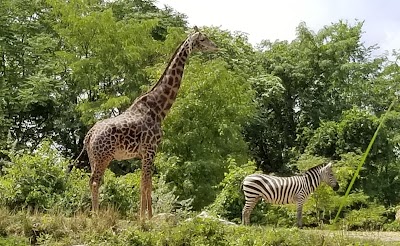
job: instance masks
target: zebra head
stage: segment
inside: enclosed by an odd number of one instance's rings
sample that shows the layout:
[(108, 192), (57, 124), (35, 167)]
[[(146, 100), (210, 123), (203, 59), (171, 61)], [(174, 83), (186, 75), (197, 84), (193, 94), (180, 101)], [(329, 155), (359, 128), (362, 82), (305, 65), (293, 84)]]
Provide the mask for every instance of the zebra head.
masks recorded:
[(332, 168), (332, 162), (329, 162), (328, 164), (321, 169), (321, 180), (330, 186), (331, 186), (334, 191), (336, 191), (339, 189), (339, 185), (335, 176), (334, 175)]

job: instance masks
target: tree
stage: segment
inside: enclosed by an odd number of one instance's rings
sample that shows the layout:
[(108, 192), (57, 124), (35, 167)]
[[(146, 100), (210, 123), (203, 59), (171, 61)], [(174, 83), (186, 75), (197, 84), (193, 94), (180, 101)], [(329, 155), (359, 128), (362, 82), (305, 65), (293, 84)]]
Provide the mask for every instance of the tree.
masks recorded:
[[(320, 126), (321, 121), (338, 119), (343, 111), (352, 108), (354, 104), (362, 108), (371, 107), (371, 102), (364, 95), (372, 90), (364, 89), (376, 83), (383, 60), (378, 58), (372, 59), (371, 53), (376, 47), (364, 47), (361, 41), (362, 23), (358, 22), (354, 26), (341, 21), (330, 26), (326, 26), (317, 33), (310, 31), (303, 22), (297, 27), (297, 38), (290, 43), (286, 41), (278, 41), (274, 42), (264, 41), (260, 46), (259, 62), (262, 68), (261, 73), (252, 79), (254, 88), (256, 89), (259, 112), (257, 116), (246, 129), (246, 136), (260, 167), (267, 172), (285, 170), (286, 164), (294, 157), (303, 152), (314, 130)], [(271, 91), (271, 100), (265, 99)], [(258, 138), (256, 132), (260, 133)]]
[(159, 171), (166, 174), (166, 181), (177, 187), (177, 194), (183, 199), (194, 198), (193, 207), (199, 209), (213, 201), (217, 191), (216, 185), (222, 180), (227, 167), (226, 161), (228, 157), (236, 158), (239, 163), (247, 161), (247, 146), (243, 139), (241, 132), (246, 121), (253, 111), (251, 100), (253, 95), (248, 83), (233, 72), (228, 70), (226, 63), (220, 59), (213, 60), (205, 63), (194, 57), (188, 67), (177, 99), (164, 123), (163, 128), (165, 132), (160, 151), (161, 153), (156, 164)]

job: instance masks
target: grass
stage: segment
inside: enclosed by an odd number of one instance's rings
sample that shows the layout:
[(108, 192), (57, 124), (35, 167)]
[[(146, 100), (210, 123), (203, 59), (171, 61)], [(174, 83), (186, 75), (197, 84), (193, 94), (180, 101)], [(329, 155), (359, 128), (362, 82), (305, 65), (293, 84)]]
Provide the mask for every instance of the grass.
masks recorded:
[[(62, 212), (50, 212), (45, 214), (33, 211), (22, 211), (12, 212), (4, 208), (0, 208), (0, 245), (69, 245), (158, 245), (291, 245), (385, 245), (385, 242), (380, 242), (378, 238), (366, 239), (348, 237), (345, 232), (335, 231), (301, 230), (294, 228), (279, 228), (256, 226), (233, 226), (223, 225), (216, 221), (198, 218), (190, 220), (179, 219), (154, 220), (140, 224), (135, 217), (123, 218), (112, 208), (103, 210), (95, 217), (86, 212), (78, 213), (69, 217), (64, 216)], [(394, 245), (392, 241), (386, 245)]]

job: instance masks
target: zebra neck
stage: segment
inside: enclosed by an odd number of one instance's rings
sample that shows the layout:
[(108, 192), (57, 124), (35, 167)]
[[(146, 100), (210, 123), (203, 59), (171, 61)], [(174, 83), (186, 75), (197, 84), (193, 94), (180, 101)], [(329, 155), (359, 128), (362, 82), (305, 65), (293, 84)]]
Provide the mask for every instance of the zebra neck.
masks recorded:
[(310, 193), (314, 192), (315, 189), (320, 185), (321, 181), (321, 179), (318, 171), (316, 172), (306, 172), (304, 175), (305, 178), (308, 185), (308, 189)]

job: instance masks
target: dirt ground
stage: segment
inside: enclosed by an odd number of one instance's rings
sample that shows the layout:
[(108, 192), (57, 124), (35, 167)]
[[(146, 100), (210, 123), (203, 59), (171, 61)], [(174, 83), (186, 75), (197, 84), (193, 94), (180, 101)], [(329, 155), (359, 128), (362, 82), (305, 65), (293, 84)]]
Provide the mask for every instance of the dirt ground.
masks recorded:
[(395, 243), (396, 241), (396, 245), (400, 245), (400, 232), (390, 232), (370, 231), (337, 231), (321, 230), (321, 233), (331, 236), (339, 235), (347, 237), (351, 237), (363, 239), (368, 239), (379, 240), (385, 242), (391, 242)]

